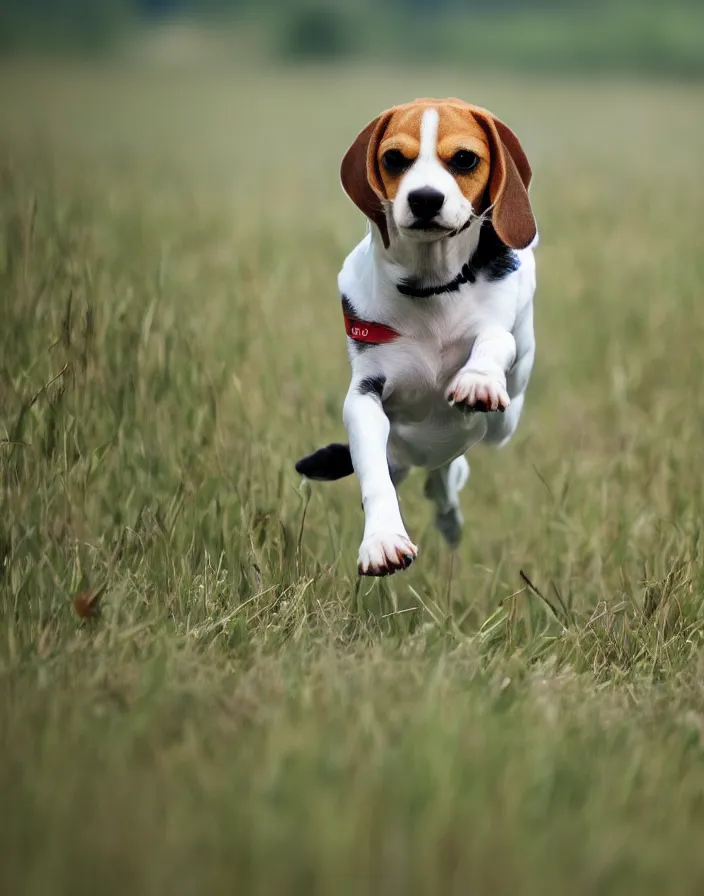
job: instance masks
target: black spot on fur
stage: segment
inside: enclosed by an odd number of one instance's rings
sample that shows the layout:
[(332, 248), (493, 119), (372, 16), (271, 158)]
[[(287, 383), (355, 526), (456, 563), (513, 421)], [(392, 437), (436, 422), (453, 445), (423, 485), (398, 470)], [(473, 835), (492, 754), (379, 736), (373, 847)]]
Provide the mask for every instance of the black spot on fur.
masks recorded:
[(381, 398), (386, 381), (386, 377), (382, 375), (365, 377), (357, 386), (357, 390), (360, 395), (374, 394)]
[(354, 472), (348, 444), (333, 443), (298, 461), (295, 466), (296, 471), (301, 475), (313, 480), (324, 481), (333, 481), (350, 475)]
[(472, 268), (478, 273), (482, 274), (490, 281), (499, 281), (520, 268), (520, 262), (516, 252), (505, 244), (499, 237), (491, 223), (487, 222), (482, 228), (479, 243), (471, 261)]
[(463, 266), (460, 272), (452, 281), (438, 286), (422, 287), (412, 280), (406, 280), (396, 285), (400, 293), (412, 298), (428, 298), (432, 296), (457, 292), (465, 283), (475, 283), (480, 274), (492, 282), (502, 279), (519, 268), (520, 262), (516, 253), (499, 239), (491, 222), (487, 221), (482, 227), (478, 246), (467, 264)]

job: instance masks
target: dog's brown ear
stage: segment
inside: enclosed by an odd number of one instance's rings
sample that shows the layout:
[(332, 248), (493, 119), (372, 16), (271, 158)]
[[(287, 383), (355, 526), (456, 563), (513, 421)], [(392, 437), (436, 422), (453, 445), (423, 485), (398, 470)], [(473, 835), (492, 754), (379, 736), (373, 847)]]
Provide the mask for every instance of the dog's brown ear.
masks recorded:
[(489, 186), (489, 202), (493, 207), (492, 222), (497, 234), (504, 243), (514, 249), (524, 249), (532, 243), (537, 233), (537, 228), (528, 193), (532, 175), (530, 164), (518, 139), (508, 126), (485, 110), (474, 108), (473, 113), (483, 126), (489, 139), (492, 159)]
[(340, 175), (343, 188), (349, 197), (355, 204), (380, 230), (385, 247), (388, 248), (389, 238), (387, 223), (382, 201), (385, 196), (377, 161), (377, 150), (392, 114), (388, 110), (364, 128), (357, 137), (343, 158)]

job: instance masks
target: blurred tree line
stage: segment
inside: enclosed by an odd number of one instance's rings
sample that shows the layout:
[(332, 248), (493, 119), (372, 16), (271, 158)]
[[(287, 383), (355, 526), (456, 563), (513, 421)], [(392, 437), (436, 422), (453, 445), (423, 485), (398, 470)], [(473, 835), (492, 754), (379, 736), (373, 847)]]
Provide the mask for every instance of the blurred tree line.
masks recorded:
[(174, 18), (236, 27), (238, 22), (257, 23), (273, 56), (289, 60), (361, 56), (431, 62), (439, 60), (486, 66), (540, 70), (629, 71), (697, 77), (704, 77), (704, 0), (549, 0), (0, 0), (0, 52), (57, 49), (101, 53), (141, 23), (161, 22)]

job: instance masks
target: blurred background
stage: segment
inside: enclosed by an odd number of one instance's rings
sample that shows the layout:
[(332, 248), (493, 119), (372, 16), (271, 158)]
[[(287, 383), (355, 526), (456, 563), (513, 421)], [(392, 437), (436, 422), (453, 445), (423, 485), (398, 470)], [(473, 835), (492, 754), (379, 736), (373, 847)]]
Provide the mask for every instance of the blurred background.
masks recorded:
[[(138, 896), (200, 894), (520, 894), (524, 896), (690, 896), (704, 891), (704, 520), (702, 347), (704, 343), (704, 190), (704, 2), (693, 0), (0, 0), (0, 799), (0, 893), (10, 896)], [(535, 317), (537, 356), (521, 426), (505, 451), (472, 453), (472, 479), (463, 495), (467, 537), (454, 557), (440, 544), (419, 471), (403, 487), (400, 503), (420, 557), (404, 576), (360, 585), (355, 560), (364, 521), (354, 478), (304, 491), (294, 471), (294, 459), (345, 436), (340, 411), (350, 378), (336, 277), (343, 259), (365, 232), (363, 217), (339, 188), (339, 161), (361, 127), (387, 106), (421, 96), (459, 96), (499, 114), (518, 134), (536, 175), (530, 192), (540, 229)]]
[(102, 53), (132, 46), (136, 37), (157, 42), (159, 52), (178, 62), (204, 51), (203, 39), (218, 36), (218, 53), (229, 55), (253, 54), (286, 61), (367, 57), (371, 59), (452, 63), (536, 71), (629, 72), (695, 78), (704, 74), (704, 6), (700, 0), (515, 0), (267, 0), (2, 0), (0, 7), (0, 52), (7, 54), (22, 52), (63, 52)]

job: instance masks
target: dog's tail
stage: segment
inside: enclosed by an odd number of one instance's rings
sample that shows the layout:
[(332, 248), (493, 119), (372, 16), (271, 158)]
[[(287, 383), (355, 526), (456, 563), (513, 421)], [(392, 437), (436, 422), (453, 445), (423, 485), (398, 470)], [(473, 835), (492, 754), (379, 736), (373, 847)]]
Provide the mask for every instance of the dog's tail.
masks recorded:
[(333, 443), (316, 451), (310, 455), (303, 458), (296, 463), (295, 468), (298, 473), (312, 480), (323, 481), (334, 481), (352, 475), (354, 471), (348, 444)]

